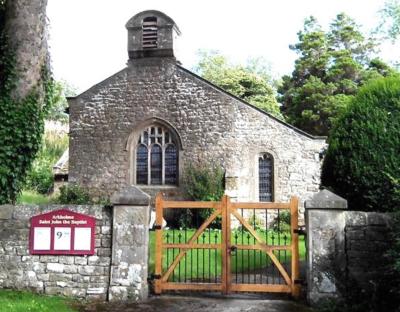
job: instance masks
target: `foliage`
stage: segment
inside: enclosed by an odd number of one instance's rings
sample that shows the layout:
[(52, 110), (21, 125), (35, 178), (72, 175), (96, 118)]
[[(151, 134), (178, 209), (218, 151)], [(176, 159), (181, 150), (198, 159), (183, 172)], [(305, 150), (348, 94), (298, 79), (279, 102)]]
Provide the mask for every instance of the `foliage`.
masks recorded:
[(51, 203), (52, 199), (52, 197), (46, 196), (42, 194), (40, 194), (34, 191), (23, 190), (17, 199), (17, 204), (37, 204), (35, 205), (47, 204)]
[(196, 165), (190, 163), (185, 169), (183, 179), (183, 185), (184, 191), (186, 195), (190, 200), (201, 201), (220, 201), (224, 193), (224, 170), (220, 166), (216, 165), (210, 165), (201, 163)]
[(378, 27), (377, 31), (384, 34), (388, 38), (394, 41), (400, 37), (400, 0), (387, 0), (383, 8), (380, 12), (380, 23)]
[(52, 169), (53, 166), (68, 147), (68, 136), (65, 132), (53, 130), (45, 131), (42, 141), (41, 147), (33, 163), (31, 168), (28, 172), (24, 188), (29, 190), (36, 191), (41, 194), (45, 194), (49, 193), (53, 186), (54, 181), (54, 177)]
[(22, 187), (26, 175), (40, 146), (41, 138), (44, 128), (44, 119), (51, 104), (54, 100), (54, 83), (52, 79), (48, 68), (42, 68), (42, 73), (41, 78), (37, 85), (29, 95), (24, 98), (19, 98), (13, 94), (18, 78), (19, 73), (16, 70), (16, 64), (15, 57), (8, 44), (8, 39), (4, 31), (5, 15), (5, 2), (0, 2), (0, 123), (0, 203), (16, 202), (15, 201)]
[(330, 137), (328, 150), (324, 161), (322, 175), (322, 184), (333, 189), (338, 194), (348, 200), (350, 208), (359, 210), (374, 211), (393, 211), (400, 201), (395, 184), (390, 177), (400, 177), (400, 76), (394, 76), (375, 80), (362, 87), (345, 113), (341, 116)]
[(75, 96), (77, 92), (76, 88), (72, 86), (66, 81), (56, 81), (55, 84), (54, 89), (55, 94), (54, 99), (49, 111), (47, 118), (48, 120), (59, 121), (64, 123), (68, 122), (68, 114), (65, 112), (68, 106), (66, 98), (70, 96)]
[(60, 193), (58, 197), (59, 198), (56, 198), (55, 202), (61, 204), (75, 204), (80, 205), (89, 204), (93, 203), (88, 193), (78, 185), (74, 185), (70, 184), (72, 185), (65, 185), (60, 187)]
[(371, 54), (376, 46), (375, 42), (370, 39), (366, 39), (354, 21), (342, 12), (332, 23), (328, 32), (323, 31), (316, 19), (312, 16), (305, 20), (304, 27), (298, 34), (299, 43), (289, 47), (296, 52), (299, 56), (295, 63), (295, 68), (291, 76), (283, 76), (282, 85), (278, 90), (280, 94), (279, 99), (282, 104), (282, 111), (289, 122), (298, 127), (310, 133), (317, 135), (327, 135), (340, 114), (348, 105), (356, 93), (359, 87), (369, 80), (391, 74), (393, 70), (381, 60), (372, 58)]
[(267, 71), (267, 67), (262, 59), (250, 59), (247, 66), (235, 65), (231, 64), (226, 57), (214, 51), (210, 52), (199, 51), (200, 59), (195, 70), (198, 74), (221, 88), (271, 114), (277, 118), (284, 119), (280, 112), (278, 103), (277, 103), (274, 90), (271, 86), (271, 79)]
[[(210, 165), (202, 163), (196, 164), (198, 165), (190, 164), (184, 169), (183, 184), (183, 188), (185, 195), (189, 200), (202, 201), (220, 201), (224, 194), (225, 186), (224, 176), (225, 174), (224, 169), (217, 165)], [(187, 227), (192, 225), (194, 220), (199, 213), (201, 220), (205, 220), (213, 212), (209, 209), (196, 209), (196, 211), (189, 210), (189, 214), (184, 214), (180, 216), (179, 221), (181, 226)], [(214, 221), (213, 224), (218, 226), (218, 221)]]
[(285, 210), (280, 212), (278, 210), (279, 215), (276, 217), (274, 219), (272, 223), (272, 229), (275, 231), (281, 232), (283, 231), (290, 232), (291, 226), (291, 220), (290, 211)]
[(51, 312), (55, 311), (62, 312), (73, 312), (74, 310), (68, 306), (68, 300), (58, 297), (53, 297), (34, 294), (26, 292), (7, 290), (0, 290), (0, 312), (24, 312), (28, 311), (33, 312)]

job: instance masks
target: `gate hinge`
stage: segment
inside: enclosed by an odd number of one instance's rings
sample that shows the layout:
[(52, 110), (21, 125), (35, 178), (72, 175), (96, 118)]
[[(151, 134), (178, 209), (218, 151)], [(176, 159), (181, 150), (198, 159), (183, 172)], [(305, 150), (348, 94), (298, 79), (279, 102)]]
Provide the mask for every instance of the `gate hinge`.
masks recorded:
[(303, 286), (307, 285), (306, 281), (302, 279), (296, 279), (294, 280), (294, 284), (304, 285)]
[(161, 225), (154, 225), (153, 229), (154, 228), (155, 230), (159, 230), (163, 228), (162, 227)]
[(297, 228), (299, 229), (294, 229), (293, 232), (300, 235), (305, 235), (307, 234), (305, 228)]

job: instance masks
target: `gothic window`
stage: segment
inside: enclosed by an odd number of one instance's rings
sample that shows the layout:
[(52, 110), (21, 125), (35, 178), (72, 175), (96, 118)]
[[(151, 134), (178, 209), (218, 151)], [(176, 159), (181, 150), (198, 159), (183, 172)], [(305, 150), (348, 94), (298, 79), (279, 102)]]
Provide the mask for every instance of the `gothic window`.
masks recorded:
[(136, 184), (159, 185), (167, 184), (168, 185), (173, 185), (177, 184), (178, 178), (178, 151), (173, 137), (169, 131), (163, 127), (158, 125), (152, 125), (143, 130), (140, 135), (136, 149)]
[(142, 43), (143, 49), (148, 49), (157, 48), (157, 35), (158, 37), (157, 18), (155, 17), (147, 17), (143, 19), (142, 26)]
[(273, 202), (273, 159), (272, 155), (265, 153), (267, 154), (262, 154), (259, 158), (258, 162), (259, 180), (259, 202)]

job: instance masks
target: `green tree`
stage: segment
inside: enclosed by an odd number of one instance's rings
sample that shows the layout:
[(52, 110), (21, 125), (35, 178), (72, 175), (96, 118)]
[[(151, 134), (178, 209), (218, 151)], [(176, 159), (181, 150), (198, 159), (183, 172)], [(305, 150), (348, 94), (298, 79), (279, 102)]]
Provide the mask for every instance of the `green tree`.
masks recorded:
[(67, 102), (66, 97), (73, 96), (77, 95), (77, 89), (64, 80), (56, 81), (54, 87), (54, 98), (48, 113), (47, 119), (50, 120), (59, 121), (64, 123), (68, 121), (68, 116), (65, 112), (68, 106)]
[(371, 55), (376, 45), (371, 39), (365, 38), (354, 21), (342, 12), (332, 21), (329, 32), (324, 32), (314, 17), (306, 18), (303, 29), (298, 34), (299, 43), (289, 47), (300, 55), (295, 64), (295, 68), (291, 76), (283, 76), (282, 84), (278, 91), (280, 95), (279, 99), (282, 104), (282, 111), (289, 122), (310, 133), (317, 135), (328, 135), (331, 128), (341, 111), (345, 109), (361, 85), (367, 80), (391, 74), (393, 70), (379, 59), (374, 59)]
[(329, 147), (324, 161), (322, 175), (322, 185), (331, 188), (338, 194), (348, 200), (350, 208), (359, 210), (376, 211), (393, 211), (398, 205), (400, 198), (398, 188), (398, 181), (400, 177), (400, 75), (382, 78), (371, 81), (361, 88), (333, 129), (329, 141)]
[(195, 68), (195, 72), (205, 79), (208, 80), (221, 88), (271, 114), (278, 118), (283, 119), (279, 106), (276, 100), (276, 95), (274, 90), (270, 83), (272, 79), (268, 73), (268, 67), (262, 59), (249, 59), (247, 66), (235, 65), (231, 64), (224, 56), (214, 51), (210, 52), (200, 51), (200, 60)]
[(400, 36), (400, 0), (389, 0), (385, 2), (384, 8), (380, 12), (380, 23), (378, 26), (377, 31), (393, 41), (397, 40)]
[[(2, 0), (0, 4), (0, 204), (14, 202), (23, 184), (27, 173), (39, 148), (44, 128), (44, 119), (50, 105), (53, 101), (53, 92), (54, 86), (50, 71), (46, 37), (46, 12), (47, 0), (33, 0), (29, 1), (13, 0)], [(30, 19), (25, 17), (30, 13)], [(28, 54), (31, 50), (35, 53)], [(32, 16), (31, 12), (36, 12)]]

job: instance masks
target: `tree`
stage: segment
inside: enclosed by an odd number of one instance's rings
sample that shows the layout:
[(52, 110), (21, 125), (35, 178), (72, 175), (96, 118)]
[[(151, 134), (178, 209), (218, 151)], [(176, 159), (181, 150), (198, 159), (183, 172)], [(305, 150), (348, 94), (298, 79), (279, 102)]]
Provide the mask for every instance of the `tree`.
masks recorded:
[(53, 101), (53, 83), (49, 66), (49, 58), (47, 49), (46, 30), (46, 10), (47, 0), (0, 0), (0, 7), (0, 124), (0, 203), (14, 202), (23, 184), (27, 172), (39, 148), (44, 128), (44, 120), (48, 108)]
[(347, 199), (351, 209), (374, 211), (392, 211), (397, 207), (400, 200), (398, 184), (400, 174), (400, 76), (392, 76), (371, 81), (361, 88), (333, 129), (329, 141), (329, 147), (323, 164), (322, 177), (322, 185), (333, 189), (333, 191)]
[(48, 113), (47, 118), (49, 120), (59, 121), (64, 123), (68, 122), (68, 116), (65, 112), (68, 106), (66, 97), (71, 96), (76, 96), (77, 92), (76, 88), (67, 82), (63, 80), (61, 81), (56, 81), (54, 85), (54, 98)]
[(370, 39), (366, 39), (352, 19), (341, 12), (331, 24), (329, 32), (324, 32), (314, 17), (306, 18), (303, 30), (298, 33), (299, 43), (289, 47), (300, 55), (295, 64), (295, 68), (291, 76), (283, 76), (282, 84), (278, 91), (280, 95), (279, 99), (282, 104), (282, 111), (289, 122), (310, 133), (317, 135), (328, 135), (331, 128), (341, 111), (345, 109), (360, 86), (370, 79), (392, 74), (393, 70), (379, 59), (373, 59), (371, 53), (377, 45)]
[(208, 52), (200, 51), (200, 60), (195, 68), (195, 72), (204, 78), (208, 80), (221, 88), (271, 114), (278, 118), (283, 119), (279, 109), (274, 90), (268, 82), (272, 80), (267, 72), (267, 65), (263, 64), (261, 59), (250, 59), (246, 67), (239, 65), (234, 65), (228, 62), (227, 58), (216, 52)]
[(385, 36), (393, 41), (397, 40), (400, 36), (400, 0), (389, 0), (385, 2), (384, 8), (380, 12), (380, 23), (378, 27), (377, 31), (385, 35)]

